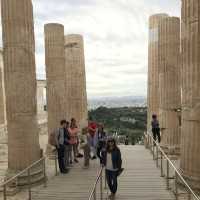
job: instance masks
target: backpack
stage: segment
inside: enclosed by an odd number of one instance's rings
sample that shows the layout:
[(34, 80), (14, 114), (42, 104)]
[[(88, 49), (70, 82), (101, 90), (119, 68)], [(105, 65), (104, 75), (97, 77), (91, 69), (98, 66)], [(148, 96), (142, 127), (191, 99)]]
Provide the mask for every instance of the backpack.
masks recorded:
[(52, 131), (54, 132), (51, 132), (48, 139), (48, 143), (53, 146), (56, 146), (57, 145), (56, 138), (56, 131)]

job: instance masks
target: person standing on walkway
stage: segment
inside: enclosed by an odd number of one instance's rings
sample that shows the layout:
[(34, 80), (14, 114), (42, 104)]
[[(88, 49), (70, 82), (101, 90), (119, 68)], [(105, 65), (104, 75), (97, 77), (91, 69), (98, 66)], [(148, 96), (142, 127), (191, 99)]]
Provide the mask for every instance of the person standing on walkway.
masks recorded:
[(89, 168), (90, 154), (89, 138), (88, 130), (87, 127), (82, 129), (82, 134), (80, 138), (80, 146), (83, 150), (84, 154), (84, 164), (83, 168), (85, 169)]
[(100, 159), (101, 162), (101, 152), (105, 149), (106, 145), (107, 135), (105, 131), (104, 130), (104, 125), (100, 123), (99, 122), (98, 127), (97, 133), (95, 137), (97, 138), (97, 142), (96, 149), (97, 155)]
[(95, 138), (97, 131), (97, 126), (96, 122), (92, 121), (92, 119), (90, 116), (90, 122), (89, 120), (88, 126), (89, 136), (90, 134), (89, 140), (91, 151), (93, 154), (91, 158), (94, 159), (98, 158), (96, 156), (96, 143), (97, 145), (96, 140), (96, 136)]
[(65, 161), (65, 167), (66, 169), (69, 168), (70, 162), (70, 151), (71, 153), (70, 147), (71, 149), (70, 145), (69, 140), (70, 142), (70, 135), (68, 130), (69, 128), (70, 123), (68, 121), (66, 122), (65, 135), (65, 156), (64, 154), (65, 158), (64, 157)]
[(157, 115), (153, 114), (152, 117), (152, 123), (151, 121), (152, 129), (153, 137), (155, 141), (158, 140), (159, 144), (161, 142), (160, 131), (159, 122), (157, 118)]
[(65, 133), (67, 125), (67, 121), (65, 120), (61, 120), (60, 123), (60, 128), (58, 128), (55, 135), (56, 147), (58, 154), (58, 160), (59, 168), (61, 173), (67, 173), (68, 171), (65, 166), (65, 147), (66, 135)]
[(70, 128), (69, 126), (68, 130), (70, 137), (70, 142), (69, 140), (70, 146), (70, 164), (72, 164), (72, 160), (74, 160), (74, 162), (78, 163), (78, 160), (76, 159), (77, 155), (77, 151), (78, 137), (78, 130), (79, 132), (77, 125), (76, 126), (76, 121), (73, 117), (71, 120)]
[(107, 147), (105, 152), (102, 152), (103, 160), (103, 164), (106, 168), (106, 177), (109, 188), (111, 192), (109, 199), (113, 200), (115, 197), (117, 191), (118, 185), (117, 178), (120, 173), (122, 169), (122, 162), (120, 149), (117, 147), (115, 139), (112, 139), (112, 138), (107, 141)]

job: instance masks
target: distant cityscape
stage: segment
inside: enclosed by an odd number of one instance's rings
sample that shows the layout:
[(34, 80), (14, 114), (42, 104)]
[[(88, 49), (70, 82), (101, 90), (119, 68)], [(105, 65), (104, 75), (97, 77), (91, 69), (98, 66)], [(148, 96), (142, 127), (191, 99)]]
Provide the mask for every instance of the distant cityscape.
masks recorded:
[(95, 109), (102, 106), (105, 107), (111, 108), (120, 107), (146, 107), (147, 105), (147, 101), (146, 97), (142, 96), (126, 96), (122, 97), (107, 97), (93, 98), (89, 98), (88, 101), (88, 110)]

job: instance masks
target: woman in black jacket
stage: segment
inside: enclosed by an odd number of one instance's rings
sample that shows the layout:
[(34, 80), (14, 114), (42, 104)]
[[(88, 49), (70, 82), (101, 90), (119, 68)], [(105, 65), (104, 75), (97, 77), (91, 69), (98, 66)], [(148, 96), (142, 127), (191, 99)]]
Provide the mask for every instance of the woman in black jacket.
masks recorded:
[(106, 168), (106, 177), (109, 188), (111, 192), (110, 196), (109, 197), (110, 199), (114, 199), (116, 194), (118, 185), (117, 180), (117, 178), (122, 168), (121, 169), (122, 164), (121, 153), (119, 148), (117, 147), (116, 142), (114, 139), (109, 139), (107, 142), (107, 146), (106, 150), (102, 155), (103, 160), (102, 161)]

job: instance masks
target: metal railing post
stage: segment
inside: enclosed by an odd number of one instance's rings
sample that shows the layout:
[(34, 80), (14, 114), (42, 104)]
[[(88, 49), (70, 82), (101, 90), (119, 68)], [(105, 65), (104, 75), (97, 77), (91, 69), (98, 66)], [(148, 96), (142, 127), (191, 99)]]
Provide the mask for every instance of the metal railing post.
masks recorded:
[(94, 194), (93, 199), (96, 200), (96, 187), (93, 194), (93, 196)]
[(167, 159), (167, 173), (166, 177), (167, 185), (167, 190), (171, 189), (169, 187), (169, 161)]
[(57, 162), (57, 158), (55, 154), (55, 173), (56, 177), (58, 175)]
[(3, 188), (3, 194), (4, 200), (8, 199), (7, 198), (6, 189), (6, 185), (4, 185)]
[(175, 196), (176, 200), (178, 200), (178, 179), (177, 172), (175, 172)]
[(46, 162), (44, 157), (43, 163), (43, 167), (44, 179), (44, 187), (48, 186), (47, 185), (47, 181), (46, 170)]
[(104, 182), (105, 180), (104, 184), (105, 182), (104, 189), (107, 189), (107, 185), (106, 174), (106, 168), (105, 170), (105, 178)]
[(159, 155), (158, 150), (158, 146), (156, 144), (156, 164), (157, 168), (159, 165), (158, 161), (159, 157), (158, 159)]
[(160, 152), (161, 156), (161, 177), (164, 177), (163, 168), (163, 156), (162, 152)]
[(100, 181), (100, 200), (103, 200), (103, 171), (101, 172)]
[(28, 190), (29, 198), (28, 196), (29, 200), (31, 200), (31, 182), (30, 169), (28, 169)]

